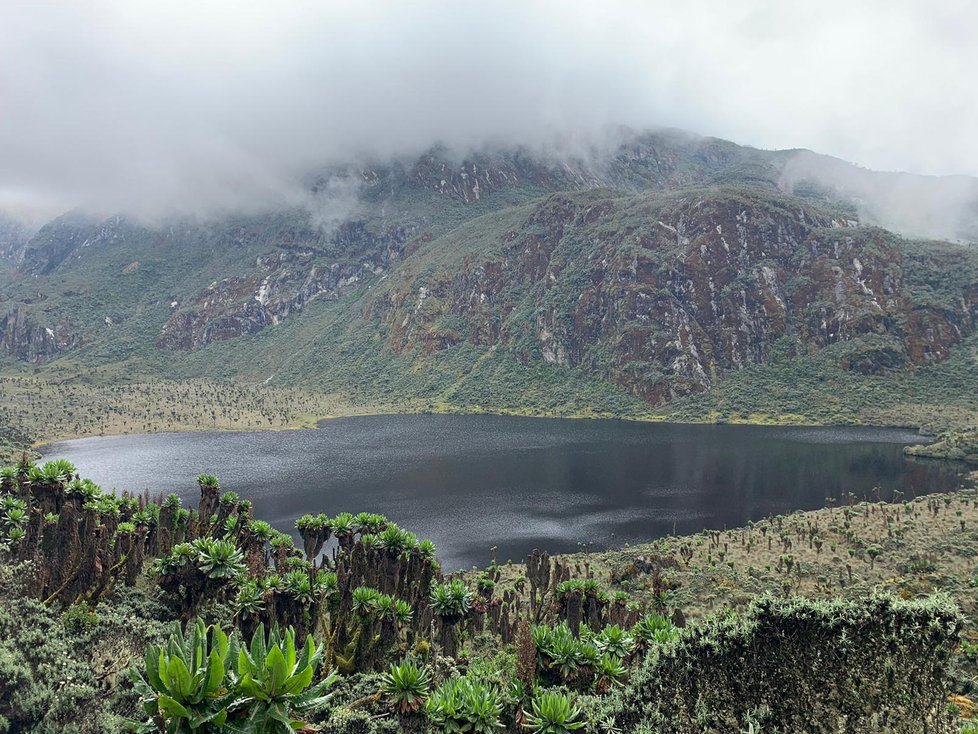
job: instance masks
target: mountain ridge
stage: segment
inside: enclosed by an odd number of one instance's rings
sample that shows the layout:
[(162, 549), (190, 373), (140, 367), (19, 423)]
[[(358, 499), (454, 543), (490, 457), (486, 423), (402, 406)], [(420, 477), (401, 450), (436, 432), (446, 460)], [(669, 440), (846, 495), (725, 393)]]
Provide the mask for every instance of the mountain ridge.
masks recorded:
[[(787, 170), (799, 151), (765, 151), (672, 131), (627, 137), (606, 157), (544, 158), (517, 147), (456, 158), (437, 148), (412, 161), (333, 169), (310, 180), (310, 207), (150, 226), (119, 215), (99, 220), (76, 212), (60, 217), (8, 250), (7, 266), (0, 270), (0, 367), (13, 375), (31, 371), (43, 379), (113, 383), (137, 378), (238, 380), (321, 390), (370, 404), (425, 403), (446, 408), (641, 415), (713, 390), (738, 374), (789, 358), (801, 372), (821, 353), (831, 354), (830, 378), (848, 386), (859, 410), (868, 384), (908, 384), (936, 369), (972, 341), (978, 312), (978, 248), (904, 238), (863, 221), (858, 200)], [(859, 420), (857, 411), (843, 411), (844, 420)]]

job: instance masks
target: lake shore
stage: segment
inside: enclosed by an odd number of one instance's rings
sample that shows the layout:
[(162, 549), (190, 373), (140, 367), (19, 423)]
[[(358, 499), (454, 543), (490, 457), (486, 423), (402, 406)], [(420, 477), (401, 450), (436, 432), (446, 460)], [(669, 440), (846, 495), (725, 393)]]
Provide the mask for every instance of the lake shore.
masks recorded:
[[(833, 507), (773, 516), (735, 528), (670, 537), (602, 552), (580, 552), (554, 556), (575, 577), (592, 576), (609, 594), (624, 593), (630, 602), (651, 608), (679, 609), (687, 620), (696, 620), (721, 611), (741, 611), (761, 595), (859, 599), (876, 592), (886, 592), (905, 600), (937, 593), (948, 593), (966, 614), (965, 641), (954, 662), (955, 673), (966, 681), (978, 678), (978, 581), (973, 560), (978, 554), (978, 471), (970, 472), (969, 485), (958, 491), (890, 502), (852, 502), (850, 498), (838, 497)], [(527, 566), (520, 563), (503, 565), (493, 594), (526, 594)], [(473, 581), (481, 574), (471, 573)]]
[(607, 420), (578, 420), (489, 415), (375, 415), (323, 421), (318, 430), (247, 432), (191, 432), (92, 438), (45, 447), (45, 459), (68, 458), (86, 476), (109, 489), (152, 494), (175, 492), (188, 501), (196, 501), (195, 477), (202, 472), (220, 475), (224, 488), (254, 498), (256, 513), (267, 515), (281, 532), (294, 532), (294, 520), (306, 512), (382, 511), (397, 522), (431, 538), (445, 554), (446, 569), (484, 562), (489, 545), (499, 545), (502, 558), (520, 558), (535, 546), (561, 552), (575, 549), (580, 541), (614, 545), (711, 527), (733, 526), (770, 513), (821, 507), (827, 495), (851, 489), (862, 497), (890, 496), (890, 492), (941, 492), (961, 486), (959, 469), (905, 458), (902, 449), (918, 437), (902, 429), (698, 425)]
[(178, 382), (158, 381), (136, 382), (114, 387), (73, 382), (57, 384), (19, 375), (0, 376), (0, 404), (4, 409), (6, 426), (0, 425), (0, 459), (7, 459), (26, 448), (38, 449), (56, 443), (87, 437), (197, 431), (248, 431), (309, 429), (331, 419), (371, 415), (502, 415), (545, 418), (608, 419), (642, 422), (783, 426), (868, 426), (918, 429), (926, 423), (890, 413), (867, 415), (864, 420), (821, 422), (804, 415), (755, 413), (726, 415), (676, 416), (665, 406), (640, 413), (617, 414), (592, 411), (548, 411), (525, 408), (488, 408), (477, 405), (458, 405), (432, 400), (407, 400), (395, 403), (356, 402), (347, 396), (251, 385), (232, 385), (202, 381)]

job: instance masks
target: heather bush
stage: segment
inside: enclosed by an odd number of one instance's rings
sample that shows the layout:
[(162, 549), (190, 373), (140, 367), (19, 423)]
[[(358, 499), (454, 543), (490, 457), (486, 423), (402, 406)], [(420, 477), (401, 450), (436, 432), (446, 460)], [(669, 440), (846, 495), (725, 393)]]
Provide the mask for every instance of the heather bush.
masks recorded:
[(946, 670), (962, 625), (961, 613), (949, 597), (939, 596), (917, 601), (900, 601), (881, 595), (856, 602), (763, 598), (753, 603), (742, 615), (728, 614), (682, 630), (677, 639), (653, 651), (625, 689), (613, 694), (593, 724), (614, 717), (614, 726), (624, 732), (637, 732), (646, 727), (684, 734), (741, 731), (753, 726), (755, 731), (918, 734), (922, 732), (941, 734), (957, 731), (947, 712), (948, 679)]
[(84, 605), (64, 610), (47, 606), (25, 594), (18, 579), (30, 576), (24, 564), (16, 566), (0, 564), (0, 732), (25, 732), (81, 734), (120, 730), (122, 717), (135, 711), (138, 703), (129, 686), (123, 682), (125, 671), (132, 660), (140, 658), (147, 643), (164, 639), (166, 609), (132, 589), (119, 589), (94, 609)]

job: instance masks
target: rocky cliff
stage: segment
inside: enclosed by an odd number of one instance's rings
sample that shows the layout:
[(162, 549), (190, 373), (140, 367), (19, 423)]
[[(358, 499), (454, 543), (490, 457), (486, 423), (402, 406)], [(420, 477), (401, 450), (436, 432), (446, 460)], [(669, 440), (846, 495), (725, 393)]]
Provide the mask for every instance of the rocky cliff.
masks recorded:
[(24, 251), (31, 234), (29, 226), (19, 220), (0, 213), (0, 265), (6, 262), (14, 266), (19, 264), (23, 256)]
[(260, 255), (255, 259), (253, 271), (248, 274), (214, 281), (184, 304), (176, 300), (169, 303), (173, 313), (163, 326), (156, 344), (161, 348), (189, 351), (198, 349), (212, 342), (242, 336), (279, 323), (318, 298), (336, 299), (343, 291), (357, 288), (363, 283), (385, 272), (391, 261), (399, 256), (411, 231), (403, 227), (391, 227), (380, 235), (370, 232), (362, 221), (346, 221), (332, 235), (332, 247), (328, 248), (310, 238), (306, 239), (307, 244), (280, 245), (278, 249)]
[(50, 322), (50, 325), (41, 325), (23, 309), (17, 308), (0, 318), (0, 353), (6, 353), (22, 361), (33, 364), (51, 359), (76, 346), (78, 340), (67, 319)]
[(396, 351), (419, 349), (430, 354), (464, 341), (514, 349), (524, 361), (539, 359), (600, 374), (655, 404), (709, 388), (722, 372), (764, 362), (778, 343), (809, 353), (833, 343), (871, 336), (885, 339), (847, 367), (866, 373), (941, 362), (962, 338), (974, 332), (978, 303), (974, 282), (955, 293), (955, 305), (947, 309), (917, 301), (908, 287), (903, 255), (896, 238), (882, 230), (858, 227), (854, 221), (834, 220), (795, 200), (739, 190), (698, 190), (679, 195), (618, 197), (597, 194), (556, 194), (532, 209), (520, 226), (505, 233), (489, 257), (467, 256), (433, 270), (423, 256), (404, 268), (406, 275), (367, 311), (389, 327), (388, 343)]

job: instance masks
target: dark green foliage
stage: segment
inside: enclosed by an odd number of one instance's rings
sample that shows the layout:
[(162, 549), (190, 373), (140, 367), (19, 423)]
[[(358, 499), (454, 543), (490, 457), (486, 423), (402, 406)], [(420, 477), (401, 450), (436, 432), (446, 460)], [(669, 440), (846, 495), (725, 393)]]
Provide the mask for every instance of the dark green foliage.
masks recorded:
[(678, 637), (679, 631), (667, 617), (653, 613), (642, 617), (630, 631), (637, 645), (647, 648), (654, 644), (661, 644), (672, 640)]
[(33, 441), (22, 425), (6, 407), (0, 405), (0, 463), (11, 462), (20, 457), (24, 451), (29, 451)]
[(118, 589), (93, 611), (89, 606), (63, 610), (48, 607), (30, 597), (19, 582), (28, 576), (28, 567), (0, 564), (0, 731), (64, 734), (97, 734), (121, 729), (120, 717), (136, 715), (137, 701), (124, 682), (126, 669), (132, 661), (140, 659), (147, 643), (162, 641), (166, 631), (166, 609), (135, 590)]
[(357, 675), (341, 676), (331, 688), (333, 695), (329, 707), (313, 718), (316, 726), (325, 734), (402, 734), (403, 730), (396, 716), (392, 715), (387, 701), (377, 695), (383, 684), (383, 673), (362, 673)]
[(479, 734), (492, 734), (500, 728), (500, 720), (503, 710), (502, 696), (497, 688), (492, 684), (470, 675), (462, 677), (450, 678), (433, 691), (426, 704), (425, 709), (434, 731), (446, 734), (464, 733)]
[(430, 671), (422, 664), (414, 660), (409, 659), (396, 663), (392, 663), (390, 668), (383, 678), (382, 689), (390, 699), (392, 704), (401, 715), (405, 715), (417, 712), (424, 704), (427, 699), (431, 680)]
[(196, 613), (201, 603), (211, 600), (225, 601), (230, 599), (244, 579), (247, 570), (243, 554), (233, 541), (204, 537), (174, 547), (171, 552), (156, 560), (150, 570), (151, 575), (156, 578), (161, 586), (181, 608), (183, 617), (188, 619)]
[(213, 488), (215, 489), (219, 488), (219, 479), (214, 475), (204, 473), (198, 476), (197, 481), (203, 487)]
[[(961, 307), (978, 278), (975, 249), (943, 243), (910, 241), (874, 228), (848, 226), (857, 206), (822, 186), (799, 181), (789, 197), (778, 183), (787, 153), (758, 151), (711, 140), (694, 143), (658, 133), (633, 137), (599, 170), (572, 176), (565, 169), (512, 150), (479, 156), (481, 173), (496, 181), (479, 196), (460, 195), (458, 163), (435, 151), (411, 168), (398, 163), (370, 170), (374, 182), (360, 190), (357, 218), (325, 232), (308, 212), (299, 209), (153, 228), (117, 216), (101, 222), (67, 214), (36, 233), (20, 270), (0, 267), (4, 311), (17, 307), (43, 327), (66, 319), (77, 333), (77, 346), (46, 364), (31, 365), (53, 394), (66, 389), (62, 381), (79, 378), (109, 393), (132, 380), (213, 380), (226, 395), (200, 395), (212, 405), (269, 402), (251, 388), (259, 384), (303, 385), (362, 403), (409, 409), (646, 416), (653, 412), (639, 396), (652, 388), (658, 400), (689, 393), (662, 350), (619, 350), (622, 341), (647, 345), (658, 329), (638, 318), (601, 330), (632, 298), (685, 299), (683, 317), (696, 327), (719, 333), (730, 326), (710, 318), (703, 301), (684, 298), (695, 284), (681, 276), (682, 236), (667, 234), (694, 209), (710, 210), (721, 199), (766, 225), (760, 232), (778, 246), (800, 239), (783, 226), (804, 219), (804, 241), (780, 263), (787, 273), (770, 297), (788, 301), (819, 275), (808, 255), (817, 250), (827, 264), (850, 267), (852, 260), (832, 251), (850, 239), (869, 255), (865, 265), (914, 305), (916, 313), (947, 310), (950, 330), (967, 336), (972, 320)], [(770, 315), (756, 346), (765, 366), (736, 370), (753, 359), (706, 366), (713, 392), (654, 411), (659, 415), (691, 420), (900, 421), (906, 401), (921, 411), (909, 419), (916, 424), (945, 418), (920, 388), (974, 416), (975, 398), (938, 366), (911, 372), (901, 335), (927, 332), (906, 323), (857, 324), (851, 342), (811, 355), (787, 336), (777, 343), (768, 337), (803, 332), (792, 322), (783, 330)], [(159, 348), (156, 341), (169, 318), (194, 315), (212, 282), (244, 277), (263, 282), (262, 260), (284, 258), (302, 250), (303, 267), (343, 271), (347, 285), (301, 303), (278, 325), (185, 352)], [(99, 432), (100, 420), (67, 425), (0, 407), (0, 451), (26, 446), (56, 425), (65, 432)], [(419, 321), (413, 343), (402, 350), (383, 311), (392, 299), (414, 298), (422, 286), (430, 292), (414, 311)], [(477, 275), (516, 257), (525, 244), (539, 244), (543, 270), (500, 280)], [(546, 361), (542, 325), (563, 345), (583, 344), (567, 365)], [(736, 295), (765, 265), (766, 252), (718, 290), (717, 297)], [(219, 410), (180, 425), (221, 425), (234, 411)], [(295, 424), (302, 416), (272, 406), (252, 428), (282, 417)], [(576, 312), (584, 292), (605, 304), (600, 312)], [(141, 416), (125, 430), (157, 429), (168, 421)], [(861, 298), (850, 308), (857, 317), (876, 306)], [(4, 358), (3, 368), (23, 375), (26, 365)], [(118, 408), (95, 398), (101, 418)], [(488, 305), (471, 303), (470, 295), (482, 293)], [(255, 297), (247, 287), (241, 299), (251, 307)], [(692, 209), (676, 209), (685, 199), (695, 203)], [(869, 264), (884, 250), (894, 256)], [(811, 312), (832, 304), (810, 302)]]
[(433, 587), (431, 599), (432, 605), (436, 612), (442, 617), (452, 619), (462, 617), (471, 607), (473, 595), (467, 588), (464, 582), (458, 578), (446, 583), (438, 584)]
[[(837, 424), (875, 423), (894, 425), (921, 425), (930, 430), (942, 431), (955, 426), (972, 424), (978, 408), (978, 393), (973, 389), (978, 380), (978, 361), (975, 357), (976, 341), (974, 337), (965, 340), (944, 362), (907, 372), (863, 375), (846, 369), (841, 365), (863, 347), (876, 342), (878, 338), (869, 337), (829, 346), (816, 354), (787, 357), (727, 374), (707, 393), (674, 401), (657, 411), (670, 420), (735, 422), (765, 419), (833, 425)], [(940, 415), (927, 407), (940, 406)]]
[(956, 432), (949, 432), (939, 436), (934, 443), (927, 445), (906, 446), (904, 452), (909, 455), (930, 458), (935, 458), (956, 461), (962, 461), (972, 464), (978, 464), (978, 432), (960, 433)]
[(138, 730), (148, 733), (162, 730), (173, 734), (205, 731), (222, 727), (228, 718), (228, 708), (235, 700), (235, 693), (228, 690), (225, 683), (237, 654), (237, 640), (229, 638), (219, 627), (206, 628), (201, 620), (193, 626), (193, 634), (185, 636), (179, 624), (175, 624), (167, 644), (163, 646), (150, 645), (145, 653), (144, 673), (134, 668), (131, 673), (135, 689), (141, 697), (145, 711), (151, 718)]
[(239, 644), (234, 630), (229, 637), (217, 626), (207, 628), (199, 620), (187, 636), (177, 624), (166, 646), (148, 646), (143, 670), (134, 669), (131, 674), (149, 719), (138, 729), (145, 732), (165, 731), (169, 734), (227, 730), (250, 734), (288, 734), (306, 725), (292, 717), (322, 708), (330, 697), (324, 693), (336, 680), (332, 673), (313, 685), (322, 652), (309, 636), (300, 650), (296, 648), (294, 632), (291, 628), (281, 634), (275, 628), (267, 635), (260, 625), (249, 645)]
[[(880, 596), (860, 603), (762, 599), (743, 615), (732, 613), (679, 631), (667, 617), (628, 610), (620, 593), (612, 600), (593, 578), (569, 579), (571, 569), (538, 553), (528, 561), (527, 574), (539, 597), (533, 605), (509, 591), (495, 562), (474, 578), (475, 594), (462, 578), (440, 576), (432, 546), (378, 514), (307, 515), (298, 523), (309, 558), (287, 537), (251, 515), (251, 507), (231, 492), (219, 497), (216, 478), (201, 481), (201, 512), (190, 513), (171, 498), (159, 503), (102, 493), (96, 485), (70, 476), (73, 469), (53, 461), (40, 467), (27, 463), (0, 472), (0, 551), (10, 563), (26, 544), (9, 533), (25, 526), (47, 538), (31, 565), (0, 564), (0, 717), (0, 730), (90, 732), (118, 729), (119, 717), (135, 718), (138, 692), (151, 718), (144, 730), (192, 731), (223, 726), (251, 732), (292, 731), (293, 718), (322, 705), (333, 675), (315, 683), (319, 661), (346, 674), (332, 712), (318, 714), (322, 731), (337, 734), (435, 731), (570, 734), (586, 719), (594, 731), (705, 733), (748, 730), (833, 732), (844, 717), (855, 734), (883, 729), (907, 734), (921, 727), (944, 734), (948, 660), (962, 620), (949, 599), (899, 603)], [(175, 540), (151, 566), (159, 587), (146, 587), (141, 554), (131, 576), (109, 574), (66, 595), (84, 600), (58, 614), (58, 594), (39, 594), (36, 580), (57, 570), (56, 555), (40, 553), (58, 533), (74, 548), (61, 565), (103, 557), (122, 569), (135, 547), (151, 555), (170, 531)], [(196, 621), (185, 634), (177, 628), (164, 646), (161, 620), (200, 614), (225, 629), (232, 611), (237, 631), (227, 634)], [(132, 691), (120, 675), (148, 643), (151, 648)], [(865, 557), (887, 562), (896, 549), (885, 543), (864, 546)], [(340, 547), (320, 554), (327, 529)], [(174, 605), (169, 611), (150, 600), (157, 595)], [(102, 538), (94, 552), (85, 543)], [(440, 639), (444, 656), (431, 648)]]
[(549, 675), (551, 683), (574, 684), (589, 677), (590, 670), (580, 670), (591, 662), (597, 662), (599, 656), (597, 649), (593, 644), (577, 639), (565, 623), (554, 627), (539, 624), (531, 629), (537, 653), (538, 670), (545, 676)]
[(474, 596), (468, 589), (463, 581), (459, 579), (454, 579), (446, 583), (438, 583), (433, 586), (431, 594), (431, 607), (441, 621), (442, 650), (447, 657), (456, 657), (458, 650), (458, 633), (457, 626), (471, 608)]
[(321, 645), (317, 647), (311, 636), (307, 637), (302, 648), (297, 650), (294, 631), (289, 627), (282, 635), (277, 628), (272, 628), (266, 640), (264, 628), (260, 625), (248, 647), (240, 646), (233, 672), (231, 687), (239, 697), (244, 696), (243, 702), (235, 705), (242, 715), (241, 730), (258, 734), (290, 734), (293, 729), (303, 728), (304, 724), (293, 717), (322, 708), (331, 697), (325, 691), (336, 681), (336, 674), (330, 673), (314, 684), (323, 650)]
[(231, 541), (203, 538), (193, 542), (198, 554), (197, 561), (199, 570), (210, 579), (238, 579), (246, 572), (242, 553)]
[(958, 639), (963, 617), (948, 597), (904, 602), (880, 595), (860, 602), (765, 598), (756, 602), (742, 615), (728, 614), (683, 630), (676, 640), (654, 651), (624, 690), (612, 696), (601, 717), (614, 716), (615, 725), (626, 733), (660, 726), (675, 734), (742, 731), (752, 722), (764, 731), (836, 732), (845, 721), (845, 731), (857, 734), (884, 731), (900, 734), (954, 732), (944, 704), (948, 694), (947, 663)]
[(634, 642), (633, 637), (617, 625), (609, 625), (602, 630), (593, 640), (599, 651), (622, 660), (631, 654)]
[[(575, 637), (566, 622), (555, 626), (537, 625), (530, 629), (536, 653), (537, 669), (543, 682), (556, 685), (564, 685), (581, 691), (592, 690), (602, 694), (626, 679), (630, 662), (636, 650), (645, 651), (649, 646), (665, 640), (675, 629), (668, 620), (664, 620), (667, 626), (660, 641), (642, 631), (627, 631), (616, 625), (608, 625), (596, 634), (586, 627), (581, 627), (579, 639)], [(653, 614), (643, 621), (647, 627)]]
[(0, 497), (0, 542), (14, 543), (24, 537), (24, 526), (26, 525), (28, 508), (26, 502), (10, 494), (2, 493)]

